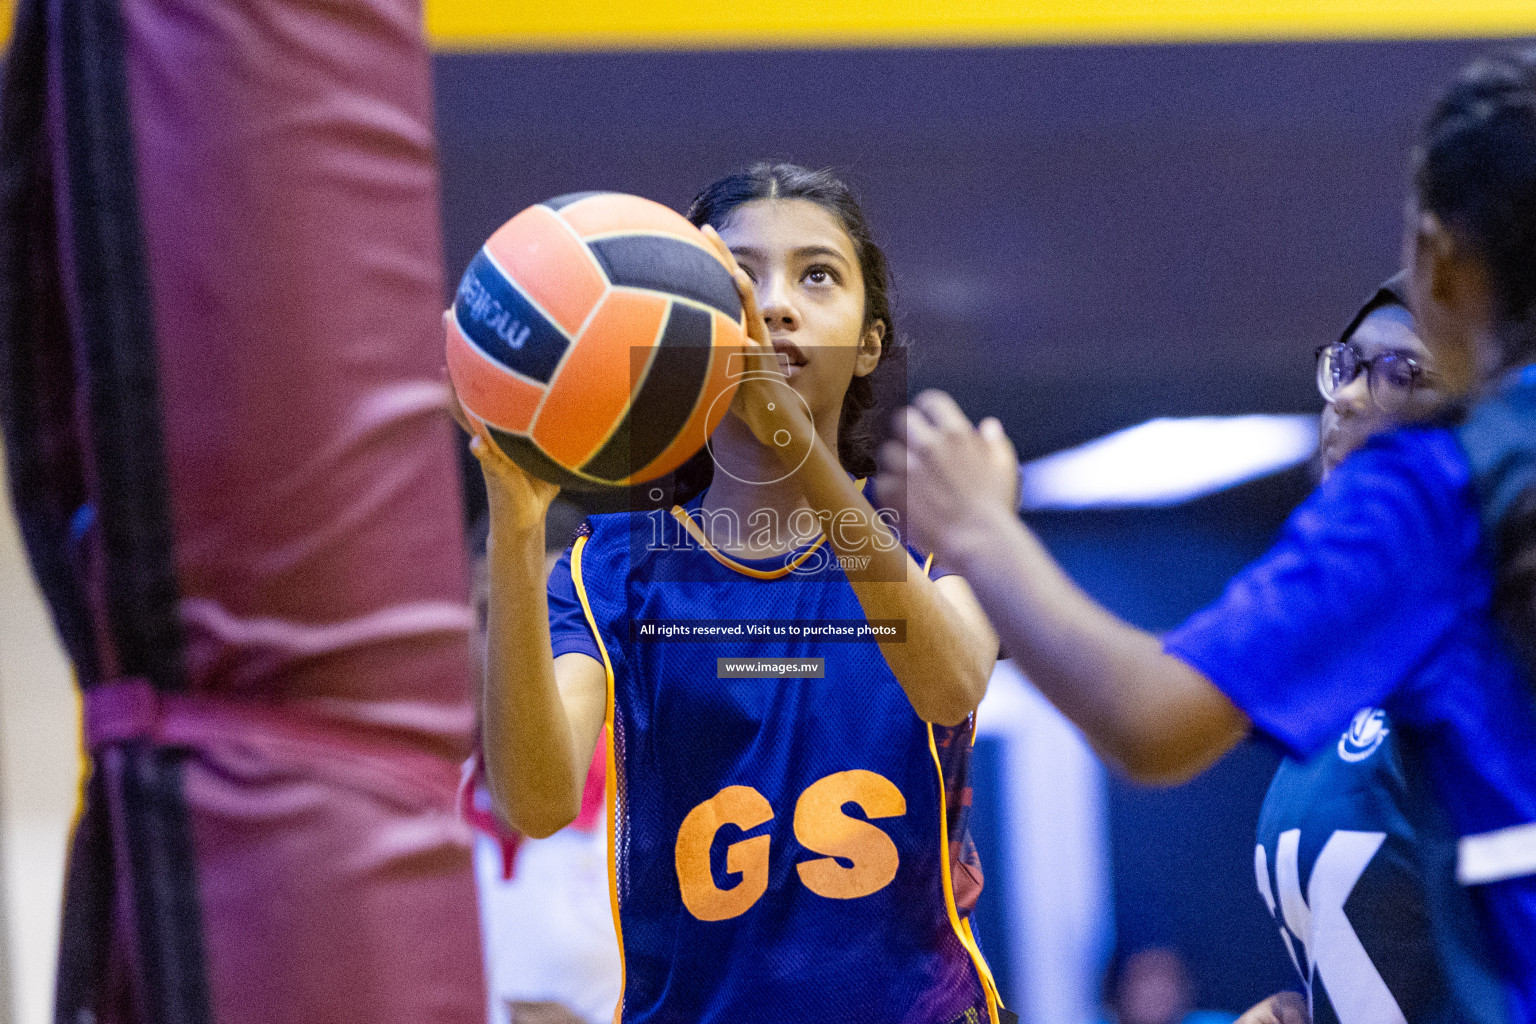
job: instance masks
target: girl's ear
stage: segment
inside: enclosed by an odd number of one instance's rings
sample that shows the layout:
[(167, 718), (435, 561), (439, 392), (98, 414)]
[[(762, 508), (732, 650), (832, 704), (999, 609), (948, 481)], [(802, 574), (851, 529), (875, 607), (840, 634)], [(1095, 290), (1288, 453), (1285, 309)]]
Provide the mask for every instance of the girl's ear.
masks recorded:
[(854, 370), (854, 377), (867, 376), (879, 363), (887, 327), (883, 320), (876, 320), (863, 331)]
[(1420, 280), (1425, 283), (1424, 298), (1441, 305), (1454, 305), (1460, 300), (1463, 289), (1461, 285), (1460, 248), (1455, 237), (1434, 213), (1420, 213), (1416, 227), (1415, 251)]
[(1469, 394), (1483, 378), (1498, 370), (1499, 355), (1486, 341), (1492, 332), (1494, 303), (1486, 266), (1456, 233), (1431, 212), (1418, 215), (1413, 241), (1413, 278), (1412, 285), (1415, 317), (1438, 365), (1437, 370), (1450, 394), (1459, 396)]

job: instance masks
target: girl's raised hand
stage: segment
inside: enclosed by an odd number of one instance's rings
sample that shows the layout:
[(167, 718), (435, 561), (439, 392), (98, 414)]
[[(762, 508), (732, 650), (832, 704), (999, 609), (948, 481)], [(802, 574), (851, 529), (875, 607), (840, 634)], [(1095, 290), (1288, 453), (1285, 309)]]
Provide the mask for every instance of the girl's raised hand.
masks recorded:
[(767, 327), (759, 308), (750, 276), (739, 266), (732, 252), (713, 226), (705, 224), (700, 231), (714, 248), (718, 257), (724, 262), (735, 284), (742, 301), (744, 309), (749, 350), (755, 350), (772, 355), (773, 350)]
[(450, 379), (447, 379), (450, 413), (461, 428), (470, 435), (469, 448), (479, 462), (485, 479), (491, 512), (493, 529), (502, 522), (516, 530), (532, 529), (541, 525), (549, 506), (559, 492), (559, 486), (531, 475), (510, 459), (486, 434), (483, 426), (468, 415)]
[(815, 430), (800, 402), (785, 402), (779, 389), (787, 384), (787, 358), (775, 351), (757, 301), (751, 278), (739, 265), (728, 247), (713, 226), (705, 225), (700, 229), (729, 270), (742, 301), (746, 324), (745, 379), (739, 384), (730, 412), (745, 423), (759, 442), (777, 451), (799, 453), (805, 451), (800, 443), (782, 444), (783, 431), (793, 439), (809, 443)]

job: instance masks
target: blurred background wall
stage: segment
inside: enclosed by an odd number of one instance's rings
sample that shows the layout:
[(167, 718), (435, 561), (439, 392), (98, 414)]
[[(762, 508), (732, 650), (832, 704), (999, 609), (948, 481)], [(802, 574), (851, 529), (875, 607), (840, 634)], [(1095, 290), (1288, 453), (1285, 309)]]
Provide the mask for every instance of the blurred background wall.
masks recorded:
[[(448, 281), (456, 279), (483, 237), (518, 209), (554, 194), (592, 188), (639, 192), (681, 209), (700, 185), (762, 156), (836, 168), (860, 190), (895, 271), (897, 328), (912, 340), (911, 386), (948, 388), (972, 414), (1000, 416), (1026, 460), (1156, 416), (1317, 411), (1311, 350), (1335, 335), (1360, 299), (1396, 267), (1406, 163), (1415, 127), (1437, 87), (1491, 39), (1536, 31), (1536, 13), (1527, 2), (1286, 3), (1086, 2), (951, 4), (867, 3), (809, 12), (784, 0), (747, 5), (556, 0), (535, 4), (435, 0), (425, 13), (433, 34)], [(1186, 954), (1203, 1004), (1236, 1010), (1292, 980), (1269, 919), (1252, 886), (1253, 822), (1276, 757), (1250, 742), (1193, 785), (1155, 793), (1110, 780), (1106, 805), (1115, 933), (1121, 946), (1172, 943)], [(7, 505), (0, 515), (0, 873), (11, 1020), (39, 1024), (49, 1017), (62, 855), (78, 777), (77, 718), (69, 677), (25, 567)], [(1039, 514), (1033, 524), (1087, 590), (1139, 625), (1165, 629), (1216, 595), (1229, 574), (1262, 551), (1311, 480), (1305, 467), (1172, 508)], [(983, 850), (1005, 848), (996, 797), (1008, 759), (983, 751), (978, 771), (995, 796), (977, 800)], [(999, 902), (1018, 896), (1000, 865), (977, 918), (983, 944), (1005, 951), (1010, 941)]]

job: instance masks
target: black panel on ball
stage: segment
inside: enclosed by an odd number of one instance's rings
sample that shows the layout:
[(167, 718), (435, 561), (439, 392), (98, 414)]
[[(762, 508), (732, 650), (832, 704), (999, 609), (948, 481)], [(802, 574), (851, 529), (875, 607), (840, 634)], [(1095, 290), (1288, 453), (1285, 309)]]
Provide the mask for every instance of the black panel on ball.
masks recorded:
[(665, 236), (636, 234), (605, 237), (587, 243), (612, 285), (642, 288), (691, 299), (719, 310), (736, 322), (741, 323), (743, 315), (740, 297), (729, 274), (714, 256), (699, 247), (678, 239)]
[(535, 476), (565, 488), (577, 490), (592, 490), (601, 488), (603, 484), (574, 474), (550, 458), (529, 438), (501, 430), (487, 423), (486, 429), (497, 446), (521, 468)]
[(709, 373), (713, 343), (712, 314), (682, 302), (673, 302), (653, 356), (640, 348), (632, 352), (632, 365), (645, 374), (626, 414), (602, 447), (581, 467), (583, 472), (607, 481), (621, 481), (649, 465), (672, 444), (693, 413)]
[(487, 356), (517, 373), (540, 383), (547, 384), (572, 341), (516, 287), (482, 249), (474, 258), (461, 280), (454, 302), (454, 314), (466, 337)]
[(610, 192), (598, 191), (586, 191), (564, 194), (548, 200), (540, 204), (552, 210), (557, 212), (569, 206), (586, 199), (598, 196), (615, 194)]

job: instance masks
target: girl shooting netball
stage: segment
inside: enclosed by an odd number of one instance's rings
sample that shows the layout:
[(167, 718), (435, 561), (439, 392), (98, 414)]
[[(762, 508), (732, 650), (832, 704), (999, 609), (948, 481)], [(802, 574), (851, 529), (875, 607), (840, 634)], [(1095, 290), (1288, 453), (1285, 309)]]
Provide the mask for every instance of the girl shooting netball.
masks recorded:
[[(707, 187), (690, 210), (732, 270), (746, 313), (750, 367), (704, 454), (678, 474), (685, 502), (670, 512), (676, 539), (656, 544), (654, 516), (640, 513), (595, 516), (543, 586), (542, 518), (556, 488), (521, 470), (481, 436), (472, 442), (488, 481), (491, 521), (486, 750), (491, 785), (510, 822), (534, 836), (552, 833), (576, 816), (584, 771), (605, 721), (610, 739), (613, 898), (625, 969), (622, 1021), (907, 1021), (929, 1024), (1000, 1019), (996, 994), (965, 917), (977, 886), (966, 860), (963, 803), (972, 721), (996, 654), (996, 640), (963, 579), (929, 577), (862, 491), (873, 447), (858, 423), (873, 401), (868, 381), (894, 340), (882, 255), (848, 189), (832, 176), (787, 165), (761, 165)], [(635, 623), (702, 622), (783, 624), (785, 633), (651, 641), (634, 634)], [(898, 634), (874, 643), (795, 635), (805, 624), (901, 623)], [(744, 679), (725, 670), (726, 657), (795, 666), (795, 673)], [(810, 521), (826, 530), (808, 543), (762, 524)]]

